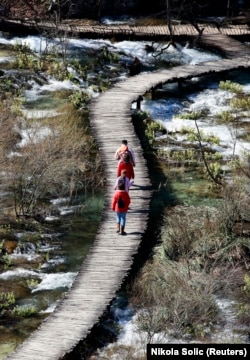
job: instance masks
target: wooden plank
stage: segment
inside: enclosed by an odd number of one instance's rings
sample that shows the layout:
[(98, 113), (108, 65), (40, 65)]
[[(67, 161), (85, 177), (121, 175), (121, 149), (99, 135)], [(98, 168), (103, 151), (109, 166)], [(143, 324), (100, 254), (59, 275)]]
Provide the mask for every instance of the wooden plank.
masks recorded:
[[(11, 19), (6, 19), (0, 18), (0, 30), (5, 31), (13, 29), (17, 32), (29, 32), (37, 33), (43, 29), (49, 31), (53, 31), (53, 29), (64, 31), (71, 34), (75, 34), (81, 37), (109, 37), (109, 38), (117, 36), (130, 39), (143, 38), (152, 38), (165, 39), (170, 36), (168, 25), (148, 26), (126, 25), (121, 24), (117, 25), (107, 25), (103, 24), (97, 25), (81, 25), (77, 24), (77, 21), (68, 24), (66, 20), (58, 24), (47, 21), (43, 21)], [(203, 34), (205, 35), (209, 34), (218, 36), (220, 35), (235, 36), (250, 35), (250, 30), (247, 24), (231, 25), (222, 24), (220, 25), (200, 23), (199, 25), (200, 29), (203, 29)], [(197, 31), (191, 24), (182, 24), (174, 25), (173, 23), (172, 27), (174, 36), (199, 36)]]

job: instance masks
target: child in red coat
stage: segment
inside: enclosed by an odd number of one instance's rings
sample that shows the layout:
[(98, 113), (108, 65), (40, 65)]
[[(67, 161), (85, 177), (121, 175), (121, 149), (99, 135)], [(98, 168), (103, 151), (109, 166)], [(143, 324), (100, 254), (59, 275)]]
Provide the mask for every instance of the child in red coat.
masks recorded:
[(129, 194), (125, 189), (124, 182), (122, 181), (123, 182), (118, 181), (117, 189), (114, 194), (112, 199), (112, 203), (111, 206), (112, 210), (116, 212), (116, 220), (117, 228), (116, 232), (121, 234), (122, 235), (126, 235), (125, 229), (126, 221), (126, 216), (130, 202), (130, 198)]

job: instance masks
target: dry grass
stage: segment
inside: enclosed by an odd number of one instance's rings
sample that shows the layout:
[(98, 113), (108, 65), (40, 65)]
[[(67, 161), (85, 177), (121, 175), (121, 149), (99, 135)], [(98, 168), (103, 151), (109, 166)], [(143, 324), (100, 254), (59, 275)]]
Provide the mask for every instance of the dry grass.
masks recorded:
[(187, 263), (183, 263), (179, 264), (161, 259), (157, 256), (152, 263), (148, 263), (135, 283), (133, 290), (132, 302), (139, 308), (138, 322), (137, 327), (148, 334), (148, 342), (156, 333), (163, 332), (170, 333), (177, 337), (184, 333), (191, 333), (201, 337), (204, 330), (214, 322), (216, 323), (218, 310), (214, 299), (212, 295), (214, 291), (213, 284), (206, 279), (206, 287), (204, 274), (200, 273), (191, 272)]
[[(6, 175), (2, 179), (2, 186), (5, 191), (11, 191), (14, 200), (13, 207), (15, 207), (16, 215), (31, 215), (37, 211), (38, 202), (60, 196), (67, 196), (70, 202), (78, 192), (94, 190), (103, 186), (97, 175), (102, 173), (100, 159), (94, 141), (89, 132), (89, 127), (83, 114), (75, 109), (70, 105), (62, 109), (61, 115), (53, 117), (40, 119), (26, 119), (20, 116), (15, 116), (11, 113), (9, 103), (2, 103), (2, 110), (0, 118), (0, 161), (2, 170)], [(28, 141), (21, 146), (17, 145), (24, 130), (28, 136)], [(9, 156), (10, 151), (17, 155)]]
[(146, 333), (149, 342), (155, 334), (160, 332), (173, 335), (177, 337), (188, 334), (195, 338), (207, 337), (213, 330), (215, 325), (221, 322), (219, 310), (215, 299), (215, 295), (232, 298), (239, 303), (238, 321), (245, 324), (249, 324), (250, 314), (249, 299), (250, 293), (250, 286), (246, 276), (249, 272), (250, 266), (249, 252), (250, 246), (248, 237), (239, 236), (233, 230), (236, 223), (249, 213), (249, 200), (241, 185), (224, 189), (221, 206), (217, 208), (203, 207), (189, 207), (177, 206), (166, 213), (165, 224), (162, 230), (162, 243), (155, 249), (154, 258), (145, 265), (135, 282), (131, 294), (131, 302), (138, 307), (138, 328)]
[(95, 360), (99, 359), (106, 360), (146, 360), (146, 354), (142, 354), (142, 353), (141, 349), (137, 349), (131, 346), (122, 345), (118, 346), (116, 345), (112, 346), (112, 345), (107, 348), (101, 351), (101, 358), (98, 353), (89, 357), (88, 360)]

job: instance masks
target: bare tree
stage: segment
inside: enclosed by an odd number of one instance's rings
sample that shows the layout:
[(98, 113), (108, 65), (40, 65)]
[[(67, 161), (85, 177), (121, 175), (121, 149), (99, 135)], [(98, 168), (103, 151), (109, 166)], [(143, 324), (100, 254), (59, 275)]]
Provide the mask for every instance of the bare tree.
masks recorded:
[(206, 158), (202, 143), (202, 139), (198, 125), (196, 120), (193, 121), (195, 121), (195, 125), (197, 130), (197, 135), (198, 141), (200, 148), (203, 161), (205, 167), (208, 175), (209, 175), (209, 177), (214, 183), (218, 185), (222, 185), (222, 183), (219, 179), (218, 177), (215, 177), (209, 166), (208, 162)]
[(172, 25), (173, 21), (180, 21), (185, 22), (191, 25), (196, 29), (199, 36), (202, 36), (203, 29), (200, 29), (197, 19), (200, 12), (203, 8), (207, 6), (207, 1), (185, 0), (166, 0), (166, 6), (167, 22), (170, 34), (171, 42), (173, 40), (174, 33)]

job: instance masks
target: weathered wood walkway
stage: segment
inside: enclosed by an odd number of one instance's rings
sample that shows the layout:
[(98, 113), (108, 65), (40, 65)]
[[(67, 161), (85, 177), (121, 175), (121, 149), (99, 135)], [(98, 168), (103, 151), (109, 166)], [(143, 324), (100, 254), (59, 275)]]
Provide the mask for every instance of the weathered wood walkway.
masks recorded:
[[(185, 80), (212, 73), (216, 74), (236, 69), (250, 68), (250, 51), (245, 47), (245, 55), (231, 59), (222, 60), (195, 65), (186, 65), (150, 73), (143, 73), (120, 82), (97, 98), (92, 101), (90, 112), (91, 127), (99, 148), (107, 179), (103, 216), (93, 245), (71, 289), (57, 308), (26, 341), (5, 359), (20, 360), (55, 360), (61, 359), (75, 347), (79, 341), (85, 339), (92, 328), (98, 321), (116, 294), (129, 271), (133, 262), (133, 255), (137, 252), (147, 225), (148, 218), (150, 213), (151, 187), (147, 167), (139, 141), (135, 133), (131, 120), (131, 104), (136, 101), (142, 95), (161, 84)], [(130, 190), (131, 200), (131, 208), (128, 213), (126, 230), (128, 236), (118, 236), (115, 231), (115, 216), (110, 207), (116, 173), (117, 164), (113, 157), (115, 149), (119, 146), (122, 138), (127, 139), (135, 151), (137, 160), (135, 171), (135, 186)]]
[[(135, 39), (139, 40), (146, 39), (165, 39), (170, 36), (168, 25), (138, 26), (140, 25), (127, 25), (121, 24), (117, 25), (93, 24), (95, 25), (87, 24), (85, 25), (80, 23), (76, 20), (66, 21), (56, 24), (51, 21), (27, 20), (23, 19), (19, 20), (13, 20), (2, 18), (0, 18), (0, 30), (5, 31), (14, 31), (17, 33), (27, 32), (28, 33), (40, 33), (48, 31), (55, 34), (55, 35), (62, 31), (68, 34), (74, 34), (79, 37), (104, 38), (112, 38)], [(227, 24), (220, 25), (213, 23), (201, 23), (197, 25), (203, 30), (203, 34), (218, 35), (220, 34), (230, 36), (245, 36), (250, 34), (250, 27), (246, 24), (235, 25)], [(197, 30), (191, 24), (172, 24), (172, 33), (176, 36), (197, 36), (198, 34)]]

